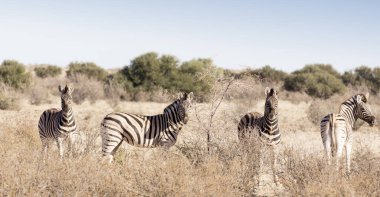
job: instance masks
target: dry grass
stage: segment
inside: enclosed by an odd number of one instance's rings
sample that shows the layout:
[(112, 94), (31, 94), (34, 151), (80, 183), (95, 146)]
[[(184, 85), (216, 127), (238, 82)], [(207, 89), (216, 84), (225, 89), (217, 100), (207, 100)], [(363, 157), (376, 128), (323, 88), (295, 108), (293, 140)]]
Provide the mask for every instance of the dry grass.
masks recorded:
[[(74, 105), (74, 112), (78, 126), (77, 147), (71, 147), (63, 162), (59, 162), (57, 148), (51, 149), (50, 157), (44, 165), (40, 160), (41, 144), (38, 137), (37, 124), (40, 114), (46, 109), (53, 107), (60, 107), (60, 101), (58, 97), (51, 94), (50, 104), (44, 101), (37, 105), (31, 105), (29, 98), (21, 99), (19, 111), (1, 111), (0, 122), (0, 194), (12, 196), (20, 195), (55, 196), (241, 196), (264, 195), (295, 196), (380, 196), (380, 157), (380, 135), (376, 130), (365, 125), (355, 134), (354, 152), (352, 160), (353, 173), (347, 177), (325, 165), (323, 155), (323, 148), (318, 127), (309, 120), (308, 115), (311, 101), (306, 99), (299, 102), (292, 102), (287, 99), (279, 101), (279, 122), (282, 134), (282, 141), (279, 148), (280, 187), (276, 188), (257, 185), (256, 180), (261, 178), (258, 172), (258, 151), (255, 143), (243, 147), (237, 143), (237, 123), (241, 116), (250, 111), (264, 112), (264, 92), (257, 88), (257, 93), (250, 93), (252, 98), (238, 99), (233, 96), (222, 102), (213, 119), (211, 134), (211, 151), (207, 152), (207, 136), (203, 126), (209, 120), (211, 109), (210, 103), (197, 104), (197, 112), (192, 111), (189, 123), (182, 130), (176, 145), (167, 151), (162, 149), (140, 149), (125, 145), (117, 152), (114, 165), (104, 164), (100, 158), (100, 149), (99, 124), (104, 116), (113, 111), (119, 111), (149, 115), (161, 113), (168, 103), (136, 102), (119, 102), (111, 104), (107, 101), (99, 100), (91, 102), (85, 99), (81, 104)], [(234, 90), (238, 93), (235, 89), (250, 86), (237, 85)], [(380, 109), (375, 103), (372, 108)], [(263, 163), (268, 166), (269, 161)], [(257, 192), (260, 187), (265, 188)]]

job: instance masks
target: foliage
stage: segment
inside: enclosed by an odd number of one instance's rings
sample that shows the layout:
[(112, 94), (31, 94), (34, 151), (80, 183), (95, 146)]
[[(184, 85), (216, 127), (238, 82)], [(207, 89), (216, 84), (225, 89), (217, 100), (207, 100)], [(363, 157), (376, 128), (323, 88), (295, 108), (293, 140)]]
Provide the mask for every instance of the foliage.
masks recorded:
[[(130, 65), (125, 67), (120, 71), (107, 79), (108, 83), (113, 83), (115, 82), (121, 85), (127, 91), (133, 95), (135, 95), (141, 92), (150, 92), (162, 89), (173, 93), (180, 91), (193, 92), (198, 95), (208, 93), (217, 77), (223, 75), (223, 70), (216, 67), (213, 63), (211, 59), (194, 59), (180, 64), (176, 57), (169, 55), (160, 56), (156, 53), (150, 52), (137, 57), (131, 61)], [(137, 96), (131, 96), (134, 98)]]
[(90, 62), (73, 62), (69, 64), (69, 68), (68, 71), (66, 71), (67, 76), (72, 79), (78, 78), (77, 77), (78, 75), (82, 75), (86, 76), (91, 79), (94, 79), (100, 81), (105, 80), (108, 74), (104, 69), (98, 66), (94, 63)]
[(180, 66), (179, 71), (179, 76), (178, 81), (176, 85), (178, 90), (180, 91), (193, 92), (197, 95), (202, 97), (206, 96), (205, 94), (209, 93), (214, 84), (217, 79), (223, 75), (223, 70), (216, 67), (213, 63), (211, 59), (204, 59), (198, 58), (200, 59), (195, 59), (185, 62)]
[(324, 98), (328, 98), (336, 93), (342, 93), (345, 91), (345, 87), (340, 77), (338, 72), (333, 69), (331, 65), (323, 65), (318, 64), (314, 65), (307, 65), (303, 68), (292, 73), (292, 74), (285, 78), (284, 84), (284, 88), (289, 91), (294, 91), (305, 92), (309, 95), (315, 97)]
[(151, 52), (137, 57), (131, 61), (130, 65), (123, 68), (121, 72), (128, 80), (132, 82), (133, 87), (137, 88), (141, 88), (145, 91), (149, 91), (153, 90), (157, 87), (162, 87), (166, 89), (175, 89), (172, 85), (177, 73), (177, 69), (178, 61), (174, 56), (166, 55), (159, 57), (157, 53)]
[(248, 75), (256, 76), (260, 78), (258, 79), (268, 82), (281, 82), (286, 78), (288, 74), (286, 72), (279, 70), (273, 68), (268, 65), (258, 69), (250, 70), (249, 69), (246, 71), (244, 71), (250, 74)]
[(370, 68), (365, 66), (361, 66), (352, 71), (348, 71), (343, 74), (342, 77), (343, 82), (347, 85), (358, 86), (366, 86), (374, 93), (378, 93), (380, 89), (380, 68), (378, 67), (374, 68)]
[(74, 91), (72, 95), (72, 97), (73, 101), (77, 104), (82, 104), (85, 100), (89, 100), (92, 104), (93, 103), (98, 100), (104, 99), (104, 91), (103, 84), (102, 82), (95, 79), (88, 78), (87, 76), (83, 75), (77, 75), (76, 79), (72, 81), (72, 82), (74, 86)]
[(34, 70), (36, 74), (36, 76), (42, 78), (51, 77), (55, 77), (61, 74), (62, 70), (61, 67), (56, 66), (52, 65), (41, 65), (39, 66), (34, 68)]
[(16, 89), (22, 89), (30, 84), (31, 80), (31, 76), (30, 73), (27, 73), (23, 64), (13, 60), (4, 60), (0, 66), (0, 81), (7, 85)]

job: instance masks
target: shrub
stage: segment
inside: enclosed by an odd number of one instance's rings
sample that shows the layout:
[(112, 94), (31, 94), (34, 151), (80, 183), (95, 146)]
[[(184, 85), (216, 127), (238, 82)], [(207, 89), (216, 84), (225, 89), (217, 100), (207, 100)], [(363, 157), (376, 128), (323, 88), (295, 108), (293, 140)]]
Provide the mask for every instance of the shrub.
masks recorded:
[(9, 86), (18, 89), (22, 89), (29, 85), (31, 81), (31, 76), (28, 72), (27, 74), (24, 65), (16, 61), (12, 60), (4, 60), (2, 64), (0, 66), (0, 81)]
[(179, 68), (179, 73), (176, 86), (178, 91), (193, 92), (202, 100), (207, 97), (208, 94), (218, 78), (223, 76), (223, 70), (216, 67), (211, 59), (204, 59), (198, 58), (200, 59), (194, 59), (183, 63)]
[(120, 72), (126, 77), (125, 79), (130, 81), (134, 88), (140, 88), (144, 91), (152, 91), (157, 87), (161, 87), (165, 89), (173, 90), (177, 87), (174, 85), (178, 70), (178, 61), (175, 57), (168, 55), (164, 55), (160, 57), (157, 53), (151, 52), (137, 57), (131, 61), (130, 65), (123, 68)]
[(81, 75), (77, 75), (75, 80), (71, 81), (74, 85), (74, 91), (72, 95), (74, 103), (80, 104), (83, 103), (86, 99), (93, 103), (97, 100), (104, 99), (105, 96), (104, 93), (103, 83), (94, 79), (90, 79), (85, 76)]
[(364, 66), (362, 66), (357, 68), (353, 71), (348, 71), (343, 74), (342, 77), (343, 82), (347, 85), (358, 86), (366, 86), (374, 93), (378, 93), (380, 89), (380, 68), (372, 68), (374, 69)]
[(51, 65), (41, 65), (39, 66), (34, 68), (34, 70), (36, 74), (36, 76), (42, 78), (51, 77), (55, 77), (61, 74), (62, 70), (60, 67)]
[(249, 69), (243, 72), (243, 73), (245, 72), (249, 74), (250, 75), (257, 77), (261, 80), (267, 82), (281, 82), (286, 78), (288, 74), (280, 70), (277, 70), (273, 68), (268, 65), (258, 69), (251, 70)]
[(307, 65), (302, 69), (294, 72), (289, 76), (285, 80), (284, 84), (284, 88), (289, 91), (294, 91), (305, 92), (309, 95), (315, 97), (324, 98), (328, 98), (336, 93), (342, 93), (345, 91), (345, 87), (342, 81), (339, 77), (339, 73), (338, 73), (329, 65), (320, 65)]
[(18, 110), (19, 108), (19, 102), (17, 93), (11, 88), (6, 85), (2, 84), (0, 84), (0, 110)]
[(180, 65), (175, 57), (168, 55), (159, 56), (157, 53), (151, 52), (139, 56), (132, 60), (130, 65), (125, 67), (116, 74), (111, 77), (114, 81), (120, 84), (127, 91), (132, 95), (132, 100), (140, 99), (135, 96), (143, 95), (144, 98), (147, 94), (143, 92), (154, 92), (164, 90), (172, 93), (180, 91), (193, 92), (199, 96), (204, 95), (209, 92), (217, 77), (223, 75), (223, 70), (216, 67), (213, 63), (211, 59), (195, 59), (185, 62)]
[(87, 76), (88, 78), (93, 79), (100, 81), (105, 80), (108, 74), (105, 70), (98, 66), (94, 63), (90, 62), (73, 62), (69, 64), (69, 68), (68, 71), (66, 71), (67, 76), (72, 79), (76, 79), (79, 75)]

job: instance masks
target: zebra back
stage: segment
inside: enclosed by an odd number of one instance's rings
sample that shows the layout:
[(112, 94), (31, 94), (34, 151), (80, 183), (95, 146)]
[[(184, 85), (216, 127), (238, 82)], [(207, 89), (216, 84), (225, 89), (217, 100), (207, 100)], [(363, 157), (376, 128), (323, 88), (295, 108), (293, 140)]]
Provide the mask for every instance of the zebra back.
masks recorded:
[(116, 145), (120, 143), (124, 140), (131, 145), (141, 147), (171, 146), (171, 145), (175, 144), (178, 133), (188, 120), (188, 112), (191, 105), (192, 97), (193, 93), (180, 95), (182, 96), (164, 109), (164, 113), (152, 116), (147, 116), (125, 113), (112, 113), (107, 115), (103, 120), (101, 125), (102, 129), (103, 153), (107, 154), (117, 149)]
[(40, 135), (41, 139), (57, 139), (58, 137), (62, 137), (67, 138), (68, 134), (76, 130), (76, 125), (72, 109), (72, 93), (74, 89), (72, 85), (66, 85), (63, 89), (60, 85), (58, 88), (61, 94), (61, 105), (62, 109), (60, 110), (55, 108), (51, 109), (45, 110), (40, 117), (38, 125)]
[(274, 145), (280, 143), (280, 131), (278, 125), (278, 91), (272, 88), (270, 89), (267, 87), (265, 90), (266, 98), (264, 112), (264, 116), (257, 112), (249, 113), (242, 117), (239, 123), (238, 128), (238, 132), (239, 140), (243, 139), (247, 132), (258, 132), (259, 137), (269, 145)]

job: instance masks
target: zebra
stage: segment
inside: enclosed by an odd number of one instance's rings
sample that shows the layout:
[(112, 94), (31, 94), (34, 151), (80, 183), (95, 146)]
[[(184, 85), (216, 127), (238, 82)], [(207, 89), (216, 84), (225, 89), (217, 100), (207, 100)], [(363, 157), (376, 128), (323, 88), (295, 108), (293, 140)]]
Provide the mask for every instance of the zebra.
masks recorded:
[(188, 112), (192, 105), (193, 93), (188, 93), (180, 94), (178, 99), (164, 109), (164, 113), (152, 116), (148, 116), (118, 112), (114, 112), (106, 115), (101, 124), (102, 148), (103, 157), (108, 158), (110, 164), (113, 160), (113, 156), (123, 141), (125, 141), (132, 146), (148, 148), (161, 147), (168, 148), (174, 145), (176, 142), (179, 132), (189, 119)]
[(321, 121), (320, 125), (322, 141), (323, 143), (326, 156), (327, 156), (328, 164), (331, 164), (331, 158), (336, 156), (336, 166), (339, 170), (339, 161), (342, 155), (344, 146), (346, 149), (346, 173), (349, 174), (351, 170), (350, 162), (350, 158), (352, 149), (353, 138), (352, 134), (352, 130), (355, 123), (358, 118), (363, 120), (371, 126), (375, 125), (375, 117), (372, 113), (370, 107), (368, 103), (369, 93), (365, 94), (358, 94), (353, 96), (341, 104), (340, 109), (338, 114), (334, 113), (326, 115)]
[(46, 156), (46, 154), (52, 141), (56, 141), (61, 159), (63, 159), (64, 149), (63, 145), (63, 141), (71, 134), (76, 131), (77, 126), (74, 117), (72, 107), (72, 93), (74, 90), (73, 85), (66, 85), (63, 89), (59, 84), (58, 89), (61, 94), (61, 105), (62, 109), (60, 110), (55, 108), (49, 109), (44, 111), (40, 117), (38, 124), (39, 133), (42, 144), (43, 149), (42, 149)]
[[(262, 145), (269, 147), (271, 159), (272, 160), (271, 165), (273, 176), (274, 181), (277, 185), (276, 166), (276, 161), (277, 157), (275, 149), (280, 142), (280, 138), (281, 136), (278, 123), (278, 91), (272, 88), (266, 87), (265, 91), (266, 97), (264, 115), (257, 112), (249, 113), (243, 116), (240, 121), (238, 125), (238, 138), (240, 142), (246, 140), (252, 133), (254, 137), (259, 138)], [(260, 148), (260, 170), (263, 163), (263, 150), (264, 149)]]

